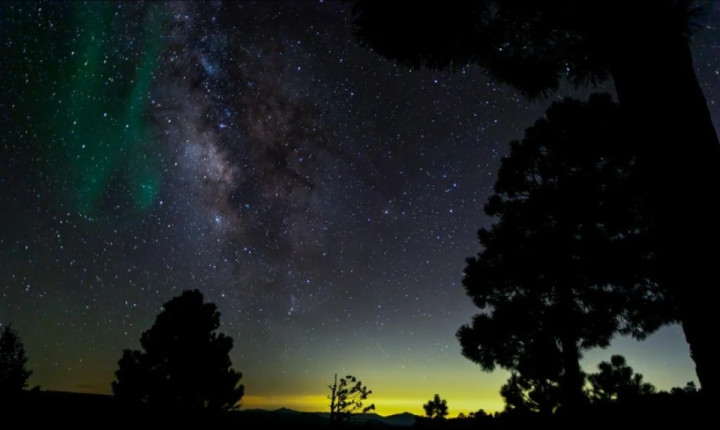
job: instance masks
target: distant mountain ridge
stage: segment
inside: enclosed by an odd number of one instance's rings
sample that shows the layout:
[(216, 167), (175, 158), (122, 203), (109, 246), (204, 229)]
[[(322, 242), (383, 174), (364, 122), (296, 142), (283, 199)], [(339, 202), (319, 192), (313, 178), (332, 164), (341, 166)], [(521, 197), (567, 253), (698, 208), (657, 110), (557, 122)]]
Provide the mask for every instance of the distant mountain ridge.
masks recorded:
[[(351, 421), (358, 424), (369, 423), (377, 423), (391, 426), (404, 427), (414, 425), (418, 416), (407, 412), (386, 416), (382, 416), (376, 413), (352, 414)], [(275, 410), (255, 409), (239, 410), (238, 414), (254, 414), (270, 416), (273, 415), (291, 415), (295, 418), (313, 420), (316, 418), (320, 418), (326, 421), (330, 419), (330, 412), (307, 412), (299, 411), (283, 407)]]
[[(38, 405), (42, 405), (43, 414), (30, 414), (33, 418), (38, 419), (44, 414), (57, 418), (80, 417), (90, 410), (100, 415), (109, 416), (124, 415), (128, 422), (132, 422), (131, 415), (113, 395), (58, 391), (50, 391), (37, 389), (25, 391), (17, 400), (19, 408), (14, 412), (33, 411)], [(300, 428), (327, 427), (330, 416), (329, 412), (304, 412), (283, 407), (274, 410), (264, 409), (240, 409), (229, 414), (229, 420), (238, 424), (244, 424), (251, 428), (265, 429), (286, 426), (293, 426)], [(362, 414), (355, 414), (351, 416), (350, 422), (362, 426), (369, 425), (376, 428), (381, 427), (409, 427), (414, 425), (418, 417), (408, 412), (386, 416), (382, 416), (376, 413)]]

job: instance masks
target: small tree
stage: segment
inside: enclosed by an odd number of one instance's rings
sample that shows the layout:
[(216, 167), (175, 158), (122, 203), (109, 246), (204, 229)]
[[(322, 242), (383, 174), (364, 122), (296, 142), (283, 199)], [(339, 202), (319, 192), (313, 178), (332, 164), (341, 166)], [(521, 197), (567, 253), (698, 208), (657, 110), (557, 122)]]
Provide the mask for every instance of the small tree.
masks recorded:
[(355, 377), (351, 375), (339, 379), (335, 373), (333, 384), (328, 386), (331, 392), (328, 397), (330, 400), (330, 425), (334, 427), (339, 425), (350, 417), (350, 415), (359, 411), (365, 413), (375, 409), (374, 403), (364, 407), (363, 403), (372, 392)]
[(621, 355), (612, 355), (610, 362), (601, 362), (598, 366), (599, 372), (589, 375), (588, 379), (591, 386), (591, 399), (596, 402), (625, 401), (631, 400), (644, 395), (652, 394), (656, 391), (654, 386), (649, 383), (643, 382), (643, 375), (638, 373), (634, 373), (633, 369), (627, 365), (625, 358)]
[(232, 369), (229, 354), (233, 344), (232, 338), (216, 331), (219, 326), (220, 313), (214, 303), (204, 303), (202, 294), (198, 290), (186, 291), (166, 303), (152, 327), (141, 335), (142, 351), (125, 349), (112, 386), (115, 396), (129, 402), (145, 404), (153, 408), (168, 409), (185, 412), (198, 410), (225, 411), (237, 408), (244, 393), (244, 386), (239, 384), (242, 374)]
[(546, 379), (536, 380), (528, 377), (524, 374), (513, 372), (508, 380), (500, 389), (500, 393), (505, 402), (505, 412), (521, 415), (535, 414), (549, 415), (557, 411), (560, 388), (557, 381), (552, 379)]
[(0, 399), (5, 399), (17, 394), (23, 390), (27, 385), (27, 380), (33, 372), (26, 368), (27, 358), (23, 343), (16, 330), (13, 329), (11, 324), (7, 324), (4, 328), (0, 337)]
[(693, 381), (688, 381), (684, 387), (675, 387), (671, 388), (670, 393), (674, 395), (692, 395), (698, 392), (696, 385)]
[(447, 403), (445, 399), (441, 399), (439, 395), (435, 394), (433, 399), (427, 403), (423, 405), (423, 407), (428, 418), (435, 419), (445, 419), (448, 414), (448, 410)]

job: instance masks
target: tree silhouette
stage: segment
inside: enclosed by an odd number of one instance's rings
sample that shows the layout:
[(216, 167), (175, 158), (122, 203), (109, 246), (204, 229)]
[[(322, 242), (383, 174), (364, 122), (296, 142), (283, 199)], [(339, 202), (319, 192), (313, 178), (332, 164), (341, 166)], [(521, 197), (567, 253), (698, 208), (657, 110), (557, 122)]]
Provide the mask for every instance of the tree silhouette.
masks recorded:
[(328, 397), (330, 400), (330, 423), (331, 427), (337, 427), (347, 420), (353, 413), (360, 412), (365, 413), (375, 409), (374, 403), (363, 407), (363, 403), (372, 392), (355, 377), (351, 375), (339, 379), (335, 373), (333, 384), (328, 386), (331, 392)]
[(382, 55), (413, 67), (459, 68), (467, 64), (477, 64), (495, 80), (512, 85), (530, 98), (549, 94), (558, 89), (563, 79), (580, 86), (592, 85), (612, 77), (623, 113), (632, 153), (637, 156), (637, 182), (644, 190), (649, 208), (654, 212), (658, 230), (655, 261), (663, 283), (673, 290), (683, 328), (702, 388), (716, 393), (720, 386), (720, 371), (713, 339), (708, 328), (716, 324), (712, 293), (720, 281), (715, 265), (720, 258), (720, 222), (720, 207), (712, 196), (720, 194), (720, 146), (705, 99), (695, 73), (689, 42), (695, 18), (709, 2), (690, 0), (596, 0), (520, 1), (488, 0), (448, 3), (423, 2), (404, 8), (389, 8), (381, 2), (354, 0), (352, 9), (354, 33), (359, 42)]
[(697, 389), (694, 382), (690, 381), (688, 381), (685, 386), (686, 387), (674, 387), (670, 390), (670, 394), (681, 395), (693, 394), (697, 393)]
[(237, 408), (244, 393), (244, 386), (239, 384), (242, 374), (232, 369), (229, 354), (233, 344), (232, 338), (216, 331), (220, 324), (220, 314), (214, 303), (204, 303), (202, 293), (197, 290), (189, 290), (165, 303), (153, 326), (142, 334), (140, 342), (144, 351), (124, 349), (112, 388), (115, 396), (128, 402), (144, 404), (152, 408), (184, 412), (201, 411), (225, 411)]
[(439, 394), (435, 394), (433, 399), (429, 400), (427, 404), (422, 404), (427, 417), (433, 419), (437, 419), (441, 420), (445, 419), (448, 414), (448, 409), (446, 400), (440, 398)]
[(561, 387), (563, 370), (562, 355), (557, 342), (543, 334), (538, 333), (538, 337), (533, 341), (528, 343), (523, 355), (517, 357), (517, 361), (508, 380), (500, 389), (500, 393), (505, 402), (505, 412), (522, 415), (531, 414), (549, 415), (558, 411), (563, 393)]
[(543, 396), (560, 393), (555, 403), (569, 412), (577, 410), (584, 398), (584, 378), (579, 362), (585, 349), (608, 346), (614, 334), (630, 334), (640, 339), (674, 318), (674, 308), (654, 279), (651, 244), (654, 237), (653, 221), (627, 184), (634, 167), (634, 159), (624, 142), (618, 106), (606, 95), (592, 95), (586, 103), (571, 99), (553, 103), (544, 116), (526, 131), (522, 142), (512, 142), (510, 155), (503, 159), (493, 195), (485, 206), (485, 212), (498, 220), (488, 229), (481, 229), (478, 234), (482, 249), (477, 256), (467, 260), (463, 281), (466, 292), (481, 312), (456, 332), (463, 355), (490, 372), (497, 365), (519, 374), (508, 386), (507, 394), (534, 383), (538, 404)]
[(627, 365), (625, 358), (621, 355), (612, 355), (610, 362), (601, 362), (598, 366), (599, 372), (591, 374), (587, 377), (591, 385), (590, 392), (591, 399), (595, 402), (604, 403), (612, 401), (622, 401), (624, 402), (636, 399), (641, 396), (653, 394), (656, 390), (652, 384), (643, 382), (643, 375), (638, 373), (634, 373), (633, 369)]
[(524, 415), (531, 414), (536, 414), (549, 415), (556, 412), (558, 407), (559, 389), (556, 380), (534, 380), (514, 371), (508, 380), (500, 389), (500, 393), (505, 402), (505, 413)]
[(17, 331), (13, 328), (11, 324), (5, 325), (0, 336), (0, 398), (3, 402), (16, 396), (27, 386), (27, 381), (33, 372), (26, 368), (27, 358), (23, 343)]

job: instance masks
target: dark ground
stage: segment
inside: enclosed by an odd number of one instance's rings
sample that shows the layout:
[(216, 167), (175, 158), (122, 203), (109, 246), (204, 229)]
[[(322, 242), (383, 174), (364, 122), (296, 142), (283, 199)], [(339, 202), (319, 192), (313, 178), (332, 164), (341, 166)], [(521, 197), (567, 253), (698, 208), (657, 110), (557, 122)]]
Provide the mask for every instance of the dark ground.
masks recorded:
[[(176, 428), (267, 430), (295, 428), (300, 429), (329, 429), (327, 414), (298, 412), (284, 409), (276, 411), (254, 410), (241, 410), (220, 415), (190, 414), (181, 412), (159, 413), (137, 408), (129, 408), (119, 403), (113, 396), (35, 390), (22, 392), (22, 396), (0, 402), (0, 429), (36, 428), (41, 425), (67, 429), (131, 429), (160, 428), (169, 430)], [(502, 415), (437, 421), (418, 417), (412, 425), (399, 426), (376, 420), (361, 421), (345, 426), (351, 429), (373, 429), (396, 430), (410, 429), (431, 430), (580, 429), (584, 430), (603, 429), (680, 429), (684, 430), (714, 428), (716, 419), (710, 401), (704, 407), (698, 394), (681, 396), (660, 393), (626, 405), (616, 404), (590, 407), (573, 417), (551, 416), (547, 417)]]

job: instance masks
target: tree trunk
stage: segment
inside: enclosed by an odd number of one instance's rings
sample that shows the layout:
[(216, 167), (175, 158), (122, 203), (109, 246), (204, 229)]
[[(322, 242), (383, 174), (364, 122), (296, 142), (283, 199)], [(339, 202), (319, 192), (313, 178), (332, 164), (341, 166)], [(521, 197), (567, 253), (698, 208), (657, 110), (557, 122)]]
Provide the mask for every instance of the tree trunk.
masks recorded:
[(337, 372), (334, 376), (334, 381), (333, 385), (329, 386), (331, 391), (330, 400), (331, 400), (330, 407), (330, 411), (329, 424), (330, 428), (336, 428), (338, 425), (338, 404), (337, 393), (338, 389), (337, 376)]
[(561, 384), (561, 410), (567, 418), (574, 419), (577, 415), (583, 403), (583, 384), (584, 380), (580, 365), (580, 351), (578, 346), (577, 321), (576, 305), (572, 288), (567, 285), (560, 285), (557, 290), (561, 318), (559, 322), (560, 334), (561, 357), (563, 370)]
[(577, 340), (571, 335), (563, 337), (561, 341), (563, 366), (563, 384), (561, 388), (563, 393), (562, 405), (561, 405), (563, 412), (569, 416), (573, 416), (578, 413), (583, 403), (583, 393), (582, 389), (583, 383), (583, 378), (579, 363), (579, 350), (577, 344)]
[(662, 283), (677, 303), (678, 313), (702, 389), (707, 399), (718, 391), (720, 376), (717, 355), (713, 353), (713, 333), (717, 323), (714, 297), (720, 282), (720, 273), (717, 269), (720, 258), (720, 147), (705, 99), (697, 79), (687, 38), (678, 31), (670, 31), (644, 23), (648, 28), (635, 28), (631, 37), (628, 32), (615, 47), (611, 69), (621, 107), (627, 121), (628, 131), (637, 146), (638, 162), (640, 166), (639, 183), (657, 223), (657, 267)]

